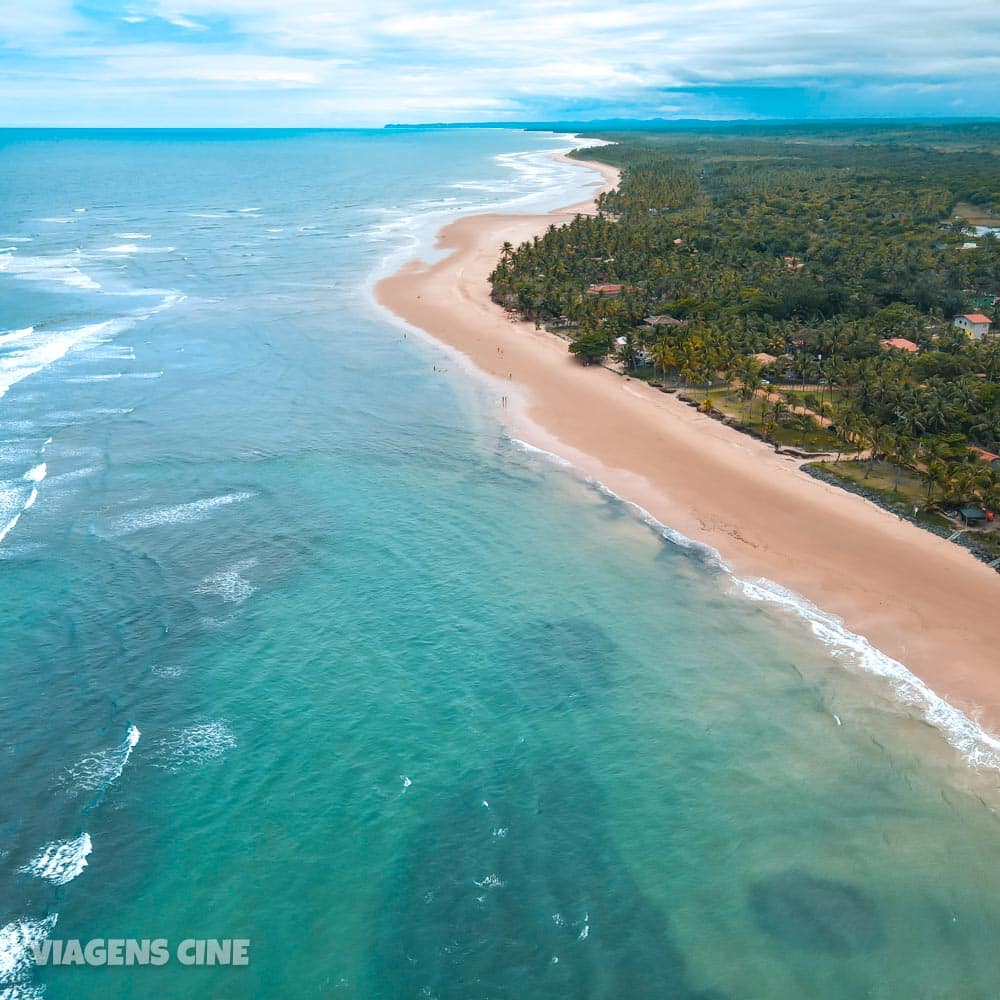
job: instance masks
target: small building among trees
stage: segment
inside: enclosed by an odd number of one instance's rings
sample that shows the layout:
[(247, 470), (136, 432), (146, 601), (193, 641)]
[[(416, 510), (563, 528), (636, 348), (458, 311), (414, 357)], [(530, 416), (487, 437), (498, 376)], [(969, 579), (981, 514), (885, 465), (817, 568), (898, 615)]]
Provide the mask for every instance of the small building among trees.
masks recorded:
[(955, 316), (953, 325), (963, 330), (974, 340), (981, 340), (989, 334), (991, 326), (991, 318), (981, 313), (970, 313)]
[(917, 344), (905, 338), (896, 337), (883, 340), (881, 343), (882, 348), (887, 350), (892, 349), (905, 351), (909, 353), (918, 353), (919, 349)]

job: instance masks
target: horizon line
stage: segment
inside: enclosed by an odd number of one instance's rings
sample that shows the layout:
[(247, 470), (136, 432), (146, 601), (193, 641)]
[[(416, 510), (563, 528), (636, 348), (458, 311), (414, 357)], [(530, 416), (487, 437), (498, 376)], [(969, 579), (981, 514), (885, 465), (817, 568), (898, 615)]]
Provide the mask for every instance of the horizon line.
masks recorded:
[(224, 131), (260, 132), (265, 131), (330, 132), (458, 128), (481, 129), (523, 128), (542, 129), (550, 126), (553, 131), (592, 130), (616, 127), (668, 126), (672, 127), (752, 125), (757, 126), (786, 125), (921, 124), (991, 124), (1000, 123), (1000, 115), (862, 115), (849, 117), (753, 117), (731, 118), (635, 118), (625, 117), (578, 119), (491, 120), (487, 121), (388, 122), (378, 125), (211, 125), (81, 124), (45, 123), (10, 125), (0, 123), (0, 131), (55, 130), (120, 131), (180, 131), (201, 132)]

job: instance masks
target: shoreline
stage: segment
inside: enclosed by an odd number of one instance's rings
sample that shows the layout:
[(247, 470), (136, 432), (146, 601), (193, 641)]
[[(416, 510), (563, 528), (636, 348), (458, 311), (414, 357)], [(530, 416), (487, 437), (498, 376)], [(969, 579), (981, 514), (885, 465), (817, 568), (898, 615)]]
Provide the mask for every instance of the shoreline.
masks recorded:
[[(435, 250), (448, 252), (432, 266), (416, 259), (374, 285), (378, 304), (464, 357), (475, 371), (505, 385), (508, 407), (497, 406), (497, 417), (513, 437), (571, 463), (579, 472), (693, 541), (717, 551), (743, 589), (772, 583), (773, 603), (787, 604), (781, 594), (795, 593), (906, 670), (895, 680), (923, 702), (925, 718), (941, 718), (936, 696), (991, 734), (1000, 733), (1000, 657), (987, 631), (1000, 603), (1000, 575), (959, 547), (917, 528), (858, 496), (806, 475), (795, 460), (698, 412), (675, 398), (598, 366), (583, 367), (567, 352), (566, 341), (528, 322), (512, 321), (490, 298), (488, 278), (505, 240), (516, 245), (580, 214), (595, 214), (593, 200), (540, 214), (463, 216), (438, 232)], [(594, 196), (618, 183), (618, 170), (602, 164), (568, 160), (601, 173)]]

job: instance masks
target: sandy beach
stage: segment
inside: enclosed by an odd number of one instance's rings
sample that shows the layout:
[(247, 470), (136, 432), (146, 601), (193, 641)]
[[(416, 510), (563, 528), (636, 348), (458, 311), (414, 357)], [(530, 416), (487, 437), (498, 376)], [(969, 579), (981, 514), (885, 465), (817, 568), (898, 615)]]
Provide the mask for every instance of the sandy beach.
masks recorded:
[[(462, 218), (440, 231), (437, 247), (451, 252), (431, 267), (417, 260), (376, 285), (376, 296), (383, 306), (463, 354), (479, 371), (497, 380), (498, 415), (515, 437), (570, 460), (576, 467), (685, 535), (718, 550), (737, 575), (746, 579), (765, 578), (800, 594), (909, 669), (931, 689), (994, 734), (1000, 732), (1000, 659), (995, 632), (1000, 597), (1000, 575), (959, 547), (900, 520), (859, 497), (810, 478), (798, 468), (798, 462), (698, 412), (671, 396), (597, 366), (584, 368), (568, 353), (565, 341), (528, 323), (513, 322), (490, 300), (488, 278), (504, 241), (517, 244), (594, 207), (588, 202), (542, 215), (486, 215)], [(600, 167), (605, 186), (617, 183), (617, 171)], [(502, 394), (509, 396), (508, 407), (499, 407)]]

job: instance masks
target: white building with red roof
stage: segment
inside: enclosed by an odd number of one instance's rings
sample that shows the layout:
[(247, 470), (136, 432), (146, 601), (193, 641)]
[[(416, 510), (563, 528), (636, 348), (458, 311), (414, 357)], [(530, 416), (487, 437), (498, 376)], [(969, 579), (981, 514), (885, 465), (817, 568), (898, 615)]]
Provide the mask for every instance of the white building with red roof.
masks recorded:
[(980, 340), (989, 334), (991, 325), (991, 318), (981, 313), (971, 313), (955, 316), (954, 325), (963, 330), (974, 340)]

